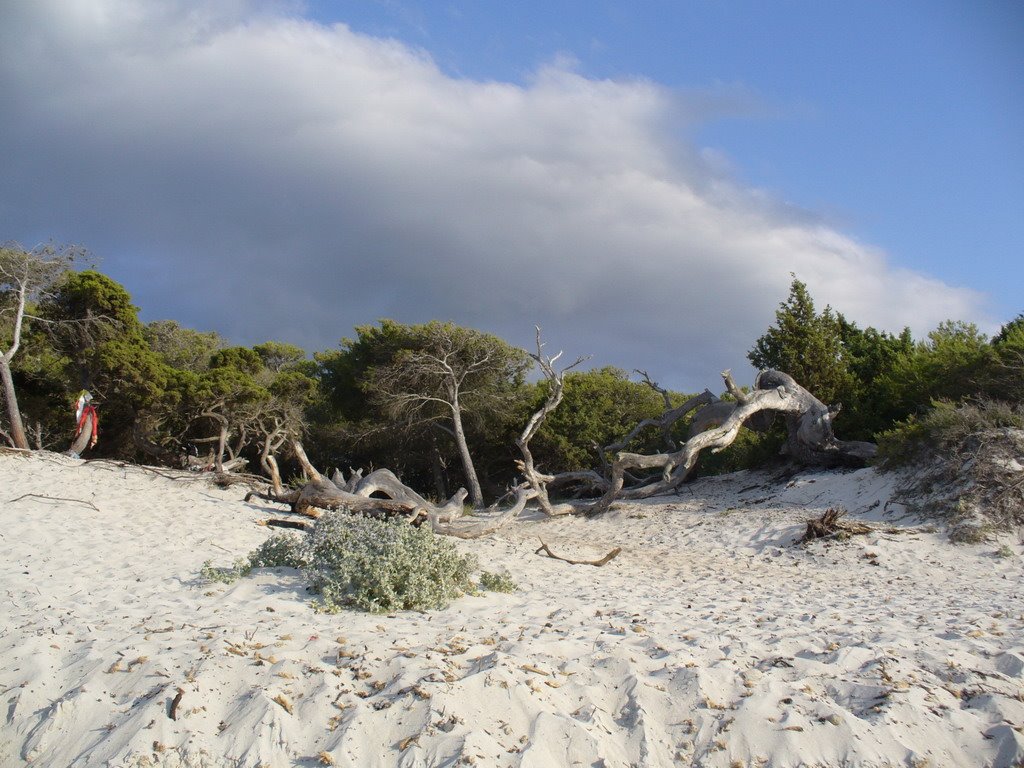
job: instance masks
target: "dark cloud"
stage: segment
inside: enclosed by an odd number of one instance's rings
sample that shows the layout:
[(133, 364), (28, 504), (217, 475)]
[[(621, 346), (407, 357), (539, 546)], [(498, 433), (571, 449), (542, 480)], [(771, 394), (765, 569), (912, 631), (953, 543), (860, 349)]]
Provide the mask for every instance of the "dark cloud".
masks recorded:
[(739, 90), (717, 97), (667, 92), (649, 81), (592, 81), (560, 65), (541, 70), (527, 86), (454, 79), (442, 73), (425, 54), (402, 45), (280, 14), (268, 3), (158, 4), (113, 0), (54, 2), (23, 3), (0, 11), (0, 92), (8, 118), (0, 127), (0, 147), (6, 160), (0, 206), (6, 236), (27, 240), (52, 237), (86, 244), (103, 257), (103, 268), (127, 284), (148, 318), (169, 317), (249, 343), (275, 337), (318, 349), (332, 346), (354, 326), (387, 316), (408, 322), (447, 318), (529, 344), (534, 323), (542, 324), (553, 345), (627, 368), (641, 367), (674, 386), (703, 387), (724, 367), (743, 368), (745, 351), (769, 323), (794, 271), (810, 285), (814, 295), (863, 323), (925, 331), (946, 317), (977, 317), (980, 296), (889, 265), (883, 254), (724, 176), (718, 163), (672, 137), (675, 128), (755, 98)]

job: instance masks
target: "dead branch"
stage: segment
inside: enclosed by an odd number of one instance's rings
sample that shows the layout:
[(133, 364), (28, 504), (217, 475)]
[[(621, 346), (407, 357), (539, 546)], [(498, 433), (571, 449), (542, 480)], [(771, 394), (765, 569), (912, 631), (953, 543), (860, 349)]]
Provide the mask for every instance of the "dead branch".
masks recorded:
[(868, 534), (875, 530), (872, 526), (862, 523), (849, 522), (842, 519), (846, 514), (846, 510), (841, 507), (827, 509), (820, 518), (808, 520), (805, 535), (797, 542), (803, 544), (817, 539), (840, 538), (847, 536)]
[[(689, 399), (679, 406), (665, 412), (659, 417), (646, 419), (642, 421), (625, 437), (616, 443), (610, 444), (603, 449), (603, 453), (616, 453), (623, 450), (630, 443), (645, 429), (649, 426), (657, 426), (667, 436), (672, 425), (685, 415), (701, 406), (706, 406), (718, 402), (718, 398), (713, 395), (708, 389), (701, 394)], [(672, 441), (666, 437), (666, 442), (671, 445)]]
[(91, 502), (78, 499), (62, 497), (56, 497), (40, 494), (28, 493), (10, 500), (6, 503), (14, 503), (23, 499), (32, 498), (55, 501), (63, 501), (81, 504), (89, 507), (100, 513), (102, 511)]
[(170, 704), (168, 715), (170, 719), (177, 721), (177, 712), (184, 694), (184, 689), (179, 687), (176, 694)]
[(603, 557), (597, 560), (577, 560), (568, 558), (555, 554), (542, 539), (539, 538), (541, 545), (535, 552), (535, 554), (545, 553), (548, 557), (575, 565), (588, 565), (600, 567), (609, 562), (621, 553), (621, 548), (615, 548)]
[(261, 524), (269, 527), (287, 529), (294, 529), (308, 532), (312, 530), (311, 524), (301, 521), (272, 518), (267, 520)]
[(707, 390), (699, 396), (701, 400), (693, 405), (691, 400), (678, 407), (673, 407), (669, 392), (651, 379), (647, 371), (638, 369), (633, 372), (641, 376), (645, 384), (662, 396), (665, 408), (664, 412), (660, 416), (642, 420), (628, 435), (617, 442), (604, 447), (601, 455), (612, 454), (622, 450), (645, 429), (650, 426), (655, 426), (661, 430), (665, 444), (671, 451), (678, 448), (671, 437), (671, 427), (675, 422), (700, 405), (716, 402), (718, 399)]
[[(562, 351), (550, 358), (544, 355), (540, 327), (536, 325), (536, 353), (530, 353), (531, 358), (537, 363), (549, 384), (549, 392), (544, 404), (529, 418), (516, 443), (523, 458), (515, 463), (524, 475), (541, 509), (550, 516), (572, 513), (575, 509), (569, 504), (552, 505), (548, 495), (548, 485), (555, 480), (555, 476), (543, 474), (537, 471), (529, 444), (530, 440), (536, 435), (547, 416), (558, 407), (564, 397), (564, 376), (571, 369), (585, 362), (586, 357), (579, 357), (571, 364), (561, 370), (556, 370), (554, 365), (561, 356)], [(603, 479), (594, 473), (595, 477), (603, 483)]]
[[(534, 497), (535, 493), (532, 489), (520, 487), (516, 491), (516, 500), (512, 506), (503, 510), (492, 507), (484, 514), (476, 514), (447, 523), (441, 522), (437, 513), (430, 513), (429, 518), (434, 532), (459, 538), (466, 539), (478, 538), (491, 534), (518, 516), (523, 510), (527, 502)], [(464, 490), (460, 488), (460, 493), (465, 494)]]
[(323, 480), (321, 475), (310, 462), (305, 452), (301, 442), (297, 440), (292, 440), (292, 447), (295, 457), (299, 462), (304, 472), (309, 479), (314, 482)]

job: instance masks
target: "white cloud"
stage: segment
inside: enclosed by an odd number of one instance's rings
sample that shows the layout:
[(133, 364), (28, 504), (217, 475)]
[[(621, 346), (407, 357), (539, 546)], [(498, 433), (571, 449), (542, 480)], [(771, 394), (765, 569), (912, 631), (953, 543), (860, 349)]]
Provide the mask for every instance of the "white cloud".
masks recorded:
[(205, 5), (52, 0), (0, 10), (0, 92), (11, 116), (0, 129), (0, 149), (7, 158), (0, 207), (10, 237), (81, 241), (103, 256), (105, 269), (126, 284), (149, 317), (168, 316), (250, 342), (277, 337), (315, 348), (331, 347), (356, 325), (387, 316), (409, 322), (448, 318), (529, 344), (533, 323), (542, 323), (553, 345), (596, 356), (596, 363), (643, 368), (675, 386), (714, 386), (718, 369), (743, 367), (745, 352), (771, 321), (795, 271), (816, 296), (862, 324), (924, 332), (946, 317), (977, 318), (983, 297), (892, 266), (881, 253), (726, 177), (722, 160), (680, 142), (677, 129), (757, 98), (733, 86), (720, 96), (672, 93), (648, 81), (593, 81), (555, 63), (524, 86), (446, 77), (426, 54), (392, 41), (359, 36), (343, 25), (326, 27), (240, 0)]

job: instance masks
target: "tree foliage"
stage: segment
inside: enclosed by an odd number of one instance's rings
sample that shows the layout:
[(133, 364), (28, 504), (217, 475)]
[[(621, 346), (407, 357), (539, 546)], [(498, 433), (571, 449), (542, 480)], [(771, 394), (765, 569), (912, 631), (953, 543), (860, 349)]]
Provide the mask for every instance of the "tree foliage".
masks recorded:
[[(70, 271), (77, 250), (48, 247), (29, 252), (11, 244), (0, 249), (0, 375), (6, 370), (0, 438), (19, 446), (30, 436), (47, 447), (65, 448), (73, 433), (72, 404), (82, 388), (92, 391), (101, 413), (101, 439), (94, 454), (174, 462), (190, 441), (211, 449), (220, 458), (245, 458), (271, 475), (289, 440), (306, 435), (311, 458), (320, 466), (390, 467), (411, 485), (445, 498), (459, 485), (469, 485), (478, 505), (486, 495), (499, 496), (515, 478), (515, 436), (545, 396), (544, 385), (526, 381), (529, 355), (488, 333), (443, 322), (408, 325), (389, 320), (360, 327), (336, 349), (307, 355), (299, 346), (271, 340), (251, 347), (228, 345), (217, 333), (187, 329), (170, 320), (143, 323), (125, 287), (96, 270)], [(795, 277), (771, 327), (755, 341), (748, 358), (759, 367), (785, 370), (822, 400), (843, 404), (836, 430), (845, 439), (869, 439), (939, 401), (959, 403), (988, 398), (1013, 404), (1024, 398), (1024, 314), (1012, 319), (991, 341), (972, 324), (949, 320), (916, 342), (907, 329), (898, 334), (861, 327), (830, 307), (818, 311), (806, 285)], [(567, 373), (563, 400), (536, 435), (532, 448), (537, 464), (550, 473), (600, 467), (599, 448), (622, 439), (639, 422), (665, 410), (663, 395), (617, 368)], [(779, 449), (779, 435), (746, 433), (727, 452), (704, 460), (702, 471), (723, 471), (759, 464)], [(648, 453), (664, 448), (665, 436), (653, 429), (643, 432), (626, 450)], [(11, 412), (26, 417), (16, 440)], [(685, 438), (686, 424), (679, 423), (670, 437), (677, 442)], [(684, 396), (670, 392), (670, 403), (681, 403)]]
[[(649, 386), (631, 380), (625, 371), (611, 366), (589, 371), (571, 372), (566, 375), (562, 403), (551, 413), (538, 433), (533, 448), (536, 460), (548, 473), (600, 466), (599, 450), (621, 438), (643, 419), (658, 416), (665, 408), (663, 397)], [(628, 448), (639, 452), (661, 448), (662, 435), (650, 429), (645, 442)], [(546, 385), (536, 385), (529, 410), (535, 410), (546, 396)], [(685, 398), (678, 396), (679, 403)]]
[(818, 314), (806, 285), (794, 276), (789, 295), (776, 312), (776, 322), (755, 343), (747, 358), (758, 369), (773, 369), (787, 372), (799, 383), (825, 402), (838, 402), (841, 395), (850, 389), (852, 376), (842, 340), (840, 319), (828, 305)]
[(372, 401), (398, 423), (410, 427), (431, 426), (439, 428), (454, 440), (473, 506), (483, 506), (483, 495), (467, 436), (466, 417), (495, 419), (511, 412), (530, 362), (527, 354), (493, 335), (447, 323), (433, 321), (423, 325), (401, 327), (394, 324), (387, 329), (389, 343), (401, 339), (400, 346), (393, 349), (390, 359), (369, 368), (362, 385)]
[(47, 298), (52, 290), (83, 252), (73, 247), (41, 246), (33, 250), (27, 250), (13, 242), (0, 246), (0, 394), (4, 402), (10, 441), (17, 448), (29, 448), (28, 441), (19, 404), (12, 367), (28, 325), (36, 318), (31, 314), (35, 304)]

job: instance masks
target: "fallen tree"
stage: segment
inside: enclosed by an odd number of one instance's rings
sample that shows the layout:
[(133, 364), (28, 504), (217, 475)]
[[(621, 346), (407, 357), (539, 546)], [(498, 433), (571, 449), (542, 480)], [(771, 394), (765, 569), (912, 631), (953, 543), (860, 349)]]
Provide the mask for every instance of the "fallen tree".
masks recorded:
[[(837, 440), (831, 423), (841, 407), (825, 405), (786, 373), (772, 370), (760, 372), (750, 393), (739, 389), (728, 370), (721, 373), (731, 400), (720, 400), (707, 390), (674, 407), (668, 393), (642, 373), (646, 382), (664, 395), (666, 410), (660, 417), (644, 420), (619, 441), (605, 448), (605, 452), (618, 451), (606, 474), (588, 470), (556, 474), (543, 473), (536, 465), (529, 444), (549, 414), (563, 401), (565, 373), (585, 361), (580, 357), (561, 371), (554, 367), (561, 354), (545, 357), (540, 331), (537, 327), (536, 353), (530, 354), (549, 383), (548, 394), (543, 404), (531, 415), (515, 443), (523, 457), (515, 463), (525, 479), (509, 493), (515, 498), (510, 508), (490, 507), (485, 513), (461, 518), (467, 491), (462, 488), (443, 504), (434, 504), (401, 482), (395, 474), (383, 468), (363, 477), (357, 472), (347, 479), (338, 471), (329, 479), (316, 470), (309, 461), (300, 442), (293, 441), (293, 450), (307, 477), (307, 483), (295, 492), (246, 495), (289, 504), (295, 513), (316, 518), (325, 510), (341, 509), (376, 517), (402, 517), (414, 524), (429, 523), (435, 532), (468, 538), (490, 534), (518, 515), (532, 498), (547, 516), (581, 513), (591, 515), (607, 511), (616, 500), (647, 498), (673, 491), (686, 480), (703, 450), (718, 452), (730, 446), (744, 426), (760, 430), (767, 428), (776, 414), (784, 415), (787, 429), (786, 453), (799, 462), (824, 466), (861, 465), (876, 452), (875, 444)], [(693, 411), (689, 437), (681, 447), (658, 454), (639, 454), (623, 450), (648, 427), (660, 429), (670, 450), (674, 447), (670, 431), (675, 423)], [(582, 485), (601, 495), (589, 503), (552, 503), (550, 496), (552, 486)], [(661, 470), (652, 479), (650, 470)], [(627, 477), (636, 481), (627, 487)]]
[[(791, 457), (805, 463), (830, 466), (862, 464), (875, 453), (876, 445), (869, 443), (840, 441), (834, 435), (832, 421), (840, 408), (825, 405), (787, 374), (777, 371), (763, 371), (756, 378), (754, 391), (744, 392), (735, 383), (729, 370), (722, 372), (723, 380), (735, 403), (721, 423), (693, 436), (677, 451), (649, 455), (620, 452), (612, 465), (610, 483), (603, 496), (586, 509), (587, 514), (598, 514), (607, 510), (615, 500), (646, 498), (671, 491), (684, 481), (703, 450), (722, 451), (732, 443), (746, 422), (762, 412), (771, 411), (785, 414), (788, 435), (786, 449)], [(646, 470), (661, 469), (661, 479), (625, 489), (624, 480), (628, 470)]]
[(251, 492), (245, 496), (247, 502), (254, 497), (289, 505), (294, 513), (318, 519), (325, 510), (344, 509), (370, 517), (385, 518), (400, 517), (415, 525), (429, 523), (434, 532), (461, 538), (474, 538), (491, 533), (521, 513), (535, 493), (527, 487), (515, 488), (513, 505), (504, 509), (492, 507), (483, 512), (467, 516), (462, 515), (468, 493), (461, 488), (444, 504), (436, 505), (402, 483), (394, 473), (386, 469), (376, 470), (362, 478), (357, 472), (348, 480), (337, 470), (333, 478), (327, 478), (310, 463), (300, 442), (295, 441), (293, 449), (309, 480), (301, 489), (283, 494)]

